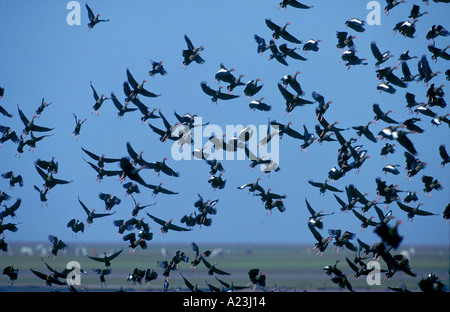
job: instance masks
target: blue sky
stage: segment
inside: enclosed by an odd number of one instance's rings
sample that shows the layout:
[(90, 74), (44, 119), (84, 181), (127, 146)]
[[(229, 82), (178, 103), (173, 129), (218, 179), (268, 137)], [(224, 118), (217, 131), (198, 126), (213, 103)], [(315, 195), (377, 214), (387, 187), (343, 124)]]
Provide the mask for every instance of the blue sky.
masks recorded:
[[(90, 160), (80, 147), (112, 157), (127, 156), (126, 142), (130, 142), (136, 151), (143, 151), (145, 160), (156, 161), (168, 157), (168, 164), (181, 174), (179, 178), (153, 175), (151, 170), (141, 172), (147, 183), (158, 184), (180, 193), (173, 196), (161, 194), (154, 199), (143, 186), (135, 198), (143, 204), (158, 203), (140, 213), (140, 217), (147, 213), (179, 223), (181, 217), (194, 211), (198, 192), (204, 199), (219, 200), (211, 227), (195, 227), (188, 233), (170, 232), (163, 237), (158, 235), (159, 225), (146, 218), (155, 233), (154, 242), (315, 243), (306, 225), (308, 218), (305, 202), (306, 197), (314, 209), (336, 213), (324, 219), (325, 230), (338, 228), (356, 233), (357, 237), (371, 244), (379, 240), (370, 229), (360, 232), (360, 223), (352, 213), (342, 214), (331, 191), (322, 196), (307, 180), (324, 181), (329, 170), (337, 164), (338, 142), (313, 143), (306, 152), (300, 151), (301, 142), (286, 136), (280, 143), (280, 171), (267, 176), (258, 170), (248, 170), (249, 160), (224, 161), (226, 185), (225, 189), (213, 191), (208, 183), (209, 168), (205, 162), (197, 160), (173, 160), (170, 154), (172, 142), (161, 143), (148, 125), (140, 123), (140, 113), (132, 112), (117, 120), (117, 112), (111, 101), (104, 102), (98, 116), (90, 114), (94, 101), (90, 85), (91, 80), (98, 93), (109, 96), (113, 91), (121, 101), (124, 97), (122, 87), (128, 67), (138, 82), (147, 79), (146, 89), (162, 95), (156, 98), (139, 98), (150, 108), (157, 108), (174, 124), (176, 120), (172, 112), (198, 114), (204, 121), (224, 128), (228, 125), (266, 125), (268, 118), (284, 123), (292, 122), (292, 127), (301, 132), (304, 124), (311, 133), (317, 123), (314, 111), (317, 104), (294, 109), (291, 116), (285, 114), (285, 103), (276, 85), (284, 75), (301, 71), (297, 78), (305, 92), (304, 98), (312, 100), (311, 94), (314, 90), (333, 102), (325, 116), (329, 122), (337, 121), (344, 128), (365, 124), (373, 119), (372, 105), (377, 102), (384, 111), (393, 110), (391, 117), (400, 122), (412, 117), (406, 108), (405, 92), (414, 93), (419, 102), (426, 101), (426, 87), (421, 83), (409, 83), (407, 89), (397, 88), (396, 94), (378, 93), (374, 62), (369, 43), (375, 41), (382, 52), (389, 50), (395, 56), (381, 66), (397, 66), (399, 54), (406, 50), (417, 56), (427, 55), (431, 68), (445, 72), (449, 65), (442, 59), (432, 63), (427, 48), (426, 33), (433, 23), (447, 26), (449, 5), (411, 1), (393, 9), (388, 16), (381, 12), (381, 25), (366, 26), (366, 32), (358, 33), (345, 27), (345, 21), (355, 17), (365, 20), (369, 12), (364, 1), (303, 1), (314, 8), (301, 10), (289, 7), (281, 12), (276, 1), (238, 1), (97, 1), (89, 3), (92, 10), (111, 22), (98, 24), (91, 32), (85, 28), (88, 21), (85, 3), (81, 2), (81, 25), (67, 25), (67, 1), (4, 1), (0, 3), (0, 27), (2, 35), (0, 83), (6, 92), (0, 103), (14, 118), (0, 117), (0, 124), (21, 132), (23, 128), (17, 110), (17, 104), (30, 118), (43, 99), (53, 104), (46, 108), (36, 124), (53, 128), (53, 136), (43, 139), (32, 154), (26, 147), (20, 158), (15, 157), (17, 145), (9, 141), (1, 147), (2, 173), (11, 170), (23, 176), (24, 186), (9, 190), (8, 180), (0, 179), (0, 189), (13, 197), (8, 206), (18, 197), (23, 200), (14, 222), (20, 223), (18, 233), (5, 233), (7, 242), (28, 240), (45, 241), (50, 233), (70, 242), (121, 242), (111, 221), (127, 218), (135, 203), (125, 196), (125, 190), (115, 178), (106, 178), (100, 183), (96, 182), (96, 174), (83, 159)], [(376, 195), (375, 177), (380, 177), (406, 191), (417, 191), (423, 209), (440, 214), (432, 217), (415, 217), (413, 222), (407, 222), (406, 214), (393, 204), (389, 207), (404, 223), (399, 230), (404, 237), (403, 244), (449, 244), (449, 223), (442, 220), (442, 212), (449, 201), (449, 166), (440, 168), (439, 144), (446, 144), (450, 148), (447, 126), (433, 127), (428, 116), (419, 116), (424, 133), (409, 136), (419, 152), (418, 157), (430, 164), (410, 181), (406, 178), (404, 148), (397, 145), (396, 153), (383, 160), (379, 154), (384, 142), (374, 143), (362, 137), (358, 141), (371, 156), (357, 174), (352, 170), (333, 185), (341, 189), (352, 183), (372, 200)], [(268, 59), (269, 51), (260, 56), (256, 51), (255, 33), (269, 41), (272, 33), (265, 24), (266, 17), (280, 25), (290, 22), (288, 31), (304, 42), (312, 38), (321, 40), (318, 52), (307, 52), (305, 62), (288, 59), (289, 67)], [(242, 81), (259, 78), (265, 87), (250, 100), (245, 97), (213, 104), (199, 86), (205, 80), (213, 89), (218, 87), (213, 78), (221, 63), (246, 77)], [(103, 212), (103, 204), (98, 197), (98, 192), (111, 193), (122, 199), (122, 203), (113, 208), (114, 216), (98, 219), (75, 239), (66, 225), (72, 217), (85, 221), (86, 216), (78, 202), (78, 196), (91, 209)], [(48, 206), (40, 207), (39, 194), (32, 187), (44, 183), (33, 166), (37, 158), (48, 160), (54, 156), (59, 163), (57, 178), (73, 180), (71, 184), (55, 187), (48, 196)], [(253, 182), (258, 178), (262, 187), (287, 196), (283, 214), (276, 210), (268, 216), (259, 198), (237, 189), (242, 184)], [(348, 70), (340, 60), (341, 52), (336, 50), (336, 31), (346, 31), (357, 36), (355, 40), (359, 56), (367, 58), (368, 66), (355, 66)], [(416, 38), (412, 39), (391, 32), (397, 22), (406, 20), (414, 2), (430, 14), (422, 16), (416, 26)], [(204, 45), (201, 55), (206, 61), (203, 65), (191, 64), (183, 71), (181, 51), (186, 48), (185, 33), (196, 46)], [(444, 189), (425, 197), (421, 180), (422, 173), (441, 180)], [(273, 109), (269, 112), (251, 111), (248, 106), (251, 100), (264, 96)], [(150, 60), (163, 61), (169, 75), (149, 77)], [(78, 140), (71, 137), (75, 124), (73, 113), (85, 121)], [(400, 175), (384, 175), (380, 168), (389, 163), (399, 164)], [(375, 134), (388, 125), (381, 121), (369, 127)], [(449, 44), (448, 38), (438, 37), (435, 46), (444, 47)], [(351, 129), (343, 132), (345, 138), (357, 137), (355, 131)], [(432, 79), (437, 85), (445, 83), (445, 74)], [(417, 73), (417, 59), (408, 62), (412, 72)], [(449, 110), (437, 107), (433, 110), (441, 116)], [(158, 119), (151, 124), (162, 128), (162, 121)], [(237, 87), (235, 94), (242, 95), (242, 87)], [(118, 169), (114, 163), (105, 169)]]

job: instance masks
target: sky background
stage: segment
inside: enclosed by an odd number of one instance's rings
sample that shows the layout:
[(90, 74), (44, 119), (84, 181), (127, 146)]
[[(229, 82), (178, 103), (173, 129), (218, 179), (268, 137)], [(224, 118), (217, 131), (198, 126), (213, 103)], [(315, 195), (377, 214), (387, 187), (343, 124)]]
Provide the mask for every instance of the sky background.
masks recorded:
[[(147, 79), (145, 88), (162, 96), (155, 98), (139, 98), (150, 108), (157, 108), (173, 123), (177, 122), (172, 112), (197, 114), (206, 122), (224, 127), (228, 125), (266, 125), (268, 118), (284, 123), (292, 122), (292, 127), (302, 133), (304, 124), (311, 133), (317, 123), (314, 111), (317, 104), (296, 108), (289, 117), (285, 112), (285, 102), (276, 85), (284, 75), (302, 71), (297, 78), (305, 92), (304, 98), (312, 100), (311, 94), (314, 90), (333, 102), (325, 116), (329, 122), (338, 121), (343, 128), (366, 124), (374, 118), (372, 104), (379, 103), (383, 111), (393, 110), (391, 117), (400, 122), (412, 117), (422, 118), (418, 124), (426, 132), (409, 136), (419, 152), (418, 157), (430, 164), (410, 181), (405, 172), (404, 148), (399, 145), (386, 161), (379, 155), (384, 142), (374, 143), (363, 137), (357, 141), (371, 156), (356, 175), (354, 169), (333, 184), (342, 190), (352, 183), (372, 201), (376, 196), (376, 176), (406, 191), (417, 191), (422, 208), (439, 215), (427, 217), (416, 216), (411, 223), (395, 203), (390, 205), (395, 217), (405, 222), (398, 230), (404, 237), (403, 244), (449, 245), (449, 223), (443, 221), (442, 212), (449, 201), (450, 165), (440, 168), (439, 144), (446, 144), (450, 152), (448, 125), (432, 126), (429, 117), (410, 115), (406, 107), (405, 92), (414, 93), (418, 102), (426, 101), (426, 87), (421, 83), (409, 83), (406, 89), (397, 88), (396, 94), (378, 93), (374, 62), (369, 43), (375, 41), (382, 52), (389, 50), (395, 56), (381, 66), (396, 66), (401, 53), (406, 50), (416, 56), (426, 55), (433, 71), (448, 69), (448, 61), (431, 62), (425, 36), (432, 24), (448, 26), (449, 5), (432, 3), (427, 7), (422, 1), (410, 1), (393, 9), (388, 16), (381, 11), (381, 25), (366, 26), (366, 32), (358, 33), (345, 27), (345, 21), (355, 17), (365, 20), (370, 11), (366, 9), (367, 1), (302, 1), (314, 7), (306, 11), (289, 7), (281, 12), (276, 1), (91, 1), (89, 7), (111, 22), (98, 24), (91, 32), (86, 29), (88, 18), (85, 3), (81, 2), (81, 26), (71, 26), (66, 23), (68, 1), (0, 1), (0, 31), (2, 35), (0, 85), (6, 89), (0, 104), (13, 115), (13, 119), (0, 115), (0, 124), (10, 127), (20, 134), (23, 128), (17, 109), (18, 104), (29, 119), (44, 99), (52, 103), (35, 122), (39, 125), (54, 128), (51, 136), (38, 143), (33, 153), (26, 148), (20, 158), (15, 157), (17, 145), (9, 141), (0, 148), (2, 173), (11, 170), (23, 176), (25, 186), (10, 190), (8, 180), (0, 179), (0, 189), (14, 198), (6, 203), (9, 207), (18, 198), (23, 199), (16, 218), (4, 220), (19, 223), (17, 233), (5, 232), (7, 242), (46, 241), (49, 234), (58, 236), (69, 244), (77, 242), (122, 242), (112, 220), (126, 219), (134, 206), (133, 200), (125, 196), (125, 188), (114, 178), (105, 177), (101, 183), (96, 182), (96, 173), (83, 159), (92, 161), (80, 148), (111, 157), (127, 156), (126, 142), (130, 142), (137, 152), (144, 151), (144, 159), (156, 162), (168, 156), (168, 165), (181, 173), (179, 178), (153, 175), (152, 170), (140, 171), (145, 181), (177, 191), (178, 195), (159, 195), (152, 199), (152, 191), (140, 186), (141, 192), (134, 197), (143, 204), (157, 203), (140, 212), (139, 217), (146, 216), (145, 212), (178, 224), (181, 217), (194, 211), (198, 193), (205, 199), (220, 199), (210, 227), (195, 226), (190, 232), (170, 232), (164, 236), (159, 235), (159, 225), (146, 218), (154, 233), (153, 242), (290, 243), (314, 244), (314, 239), (307, 226), (306, 198), (314, 209), (335, 214), (324, 218), (323, 236), (332, 228), (355, 233), (363, 242), (374, 243), (380, 240), (371, 230), (360, 231), (360, 221), (351, 213), (340, 213), (340, 206), (330, 191), (321, 197), (319, 190), (308, 184), (308, 180), (325, 181), (329, 170), (337, 164), (338, 142), (313, 143), (305, 152), (299, 150), (302, 142), (286, 136), (280, 142), (280, 171), (267, 176), (258, 170), (248, 170), (249, 160), (224, 161), (226, 185), (224, 189), (213, 191), (208, 183), (209, 166), (202, 160), (173, 160), (170, 153), (172, 142), (162, 143), (146, 124), (141, 123), (139, 111), (127, 114), (120, 120), (111, 101), (104, 102), (98, 116), (90, 114), (94, 103), (90, 80), (99, 94), (109, 96), (113, 91), (122, 102), (124, 95), (122, 89), (128, 67), (138, 82)], [(300, 40), (320, 39), (319, 51), (306, 53), (307, 61), (287, 60), (289, 67), (268, 59), (269, 51), (260, 56), (256, 51), (255, 33), (269, 41), (272, 33), (265, 23), (266, 17), (280, 25), (290, 22), (287, 30)], [(213, 88), (218, 87), (213, 78), (221, 63), (246, 77), (242, 81), (259, 78), (264, 86), (260, 92), (249, 100), (245, 97), (213, 104), (199, 86), (204, 80)], [(78, 197), (91, 209), (103, 212), (103, 203), (98, 197), (99, 192), (115, 194), (123, 201), (113, 208), (115, 215), (96, 220), (75, 238), (65, 224), (73, 218), (85, 221), (86, 215), (78, 201)], [(33, 165), (37, 158), (49, 160), (54, 156), (60, 166), (56, 178), (74, 180), (71, 184), (57, 186), (48, 193), (48, 206), (42, 206), (33, 185), (42, 186), (43, 182)], [(268, 216), (260, 199), (236, 187), (259, 179), (261, 187), (286, 196), (286, 212), (275, 211)], [(346, 31), (354, 35), (359, 57), (367, 58), (368, 65), (348, 68), (340, 61), (341, 51), (336, 50), (336, 31)], [(413, 4), (430, 13), (421, 17), (413, 40), (391, 32), (396, 23), (407, 19)], [(203, 65), (191, 64), (183, 71), (181, 51), (186, 48), (185, 33), (196, 46), (204, 45), (201, 55), (206, 61)], [(424, 173), (440, 180), (444, 188), (425, 197), (421, 178)], [(150, 60), (163, 61), (169, 75), (149, 77)], [(272, 107), (270, 112), (251, 111), (247, 104), (263, 96)], [(75, 126), (74, 114), (85, 121), (78, 140), (71, 137)], [(381, 169), (385, 164), (399, 164), (400, 175), (384, 175)], [(388, 124), (381, 121), (369, 127), (375, 135)], [(435, 46), (444, 47), (450, 44), (448, 38), (438, 37)], [(438, 85), (446, 83), (444, 73), (431, 80)], [(346, 139), (357, 136), (352, 128), (342, 133)], [(408, 62), (412, 72), (417, 74), (417, 59)], [(449, 110), (435, 107), (434, 112), (443, 116)], [(162, 120), (150, 121), (157, 127), (162, 127)], [(234, 94), (242, 95), (243, 87), (237, 87)], [(106, 169), (118, 169), (116, 164), (107, 164)], [(345, 199), (345, 193), (338, 193), (339, 198)], [(376, 214), (372, 209), (367, 216)], [(287, 41), (280, 39), (278, 45)]]

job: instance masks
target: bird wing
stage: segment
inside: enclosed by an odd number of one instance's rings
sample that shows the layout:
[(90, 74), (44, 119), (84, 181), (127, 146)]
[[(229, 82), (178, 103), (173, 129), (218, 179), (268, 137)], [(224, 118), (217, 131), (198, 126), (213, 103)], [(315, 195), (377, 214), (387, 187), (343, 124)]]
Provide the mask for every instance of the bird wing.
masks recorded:
[(383, 58), (383, 56), (379, 50), (375, 42), (371, 42), (371, 44), (370, 45), (373, 56), (375, 57), (377, 61), (381, 61)]
[(78, 200), (81, 205), (83, 209), (86, 213), (87, 214), (89, 215), (91, 211), (87, 208), (85, 204), (81, 201), (79, 197), (78, 196)]
[(89, 7), (87, 3), (85, 5), (88, 12), (88, 16), (90, 21), (92, 22), (92, 21), (95, 17), (94, 13), (93, 12), (90, 7)]
[(314, 225), (310, 223), (308, 223), (308, 227), (317, 241), (320, 242), (324, 239), (323, 238), (321, 235), (316, 229)]
[(278, 31), (280, 28), (280, 26), (279, 26), (273, 22), (269, 19), (265, 19), (265, 22), (268, 27), (273, 31)]
[(175, 225), (171, 223), (170, 223), (168, 227), (169, 229), (177, 231), (191, 231), (191, 229), (185, 228)]
[(308, 210), (312, 216), (316, 213), (309, 203), (305, 197), (305, 202)]
[(163, 220), (151, 215), (148, 212), (147, 215), (157, 223), (164, 226), (166, 222), (166, 221)]
[(132, 147), (129, 141), (128, 143), (127, 141), (126, 145), (128, 153), (133, 160), (137, 161), (138, 155)]
[(29, 123), (29, 121), (26, 117), (22, 111), (19, 107), (18, 105), (18, 110), (20, 118), (22, 122), (25, 126)]
[(201, 85), (201, 90), (202, 88), (203, 92), (210, 96), (214, 96), (216, 95), (216, 91), (210, 88), (205, 81), (203, 81), (199, 84)]
[(350, 260), (346, 257), (346, 260), (350, 267), (353, 271), (358, 272), (359, 270), (359, 268)]
[(299, 40), (289, 33), (290, 32), (285, 31), (281, 34), (282, 38), (283, 38), (288, 41), (293, 43), (300, 44), (303, 42)]
[(121, 111), (123, 106), (118, 100), (114, 93), (111, 93), (111, 98), (115, 107), (120, 111)]
[(161, 135), (159, 136), (164, 136), (165, 134), (166, 133), (162, 130), (154, 126), (149, 123), (149, 126), (152, 130), (154, 132), (157, 134)]
[(448, 153), (447, 153), (445, 145), (440, 145), (439, 148), (439, 153), (442, 159), (444, 160), (448, 160), (450, 158)]
[(134, 88), (136, 88), (138, 85), (137, 81), (135, 79), (127, 67), (126, 73), (127, 77), (127, 79), (130, 85)]
[(184, 38), (187, 44), (188, 50), (192, 50), (194, 49), (194, 45), (192, 43), (190, 39), (187, 35), (184, 35)]
[(36, 165), (35, 166), (35, 167), (39, 174), (44, 180), (45, 182), (47, 179), (47, 174), (40, 168)]
[(47, 275), (43, 273), (36, 271), (32, 269), (30, 269), (35, 275), (41, 279), (45, 280), (47, 279)]
[(119, 255), (120, 255), (123, 250), (122, 248), (121, 250), (120, 250), (117, 252), (107, 257), (109, 260), (113, 260), (115, 258)]

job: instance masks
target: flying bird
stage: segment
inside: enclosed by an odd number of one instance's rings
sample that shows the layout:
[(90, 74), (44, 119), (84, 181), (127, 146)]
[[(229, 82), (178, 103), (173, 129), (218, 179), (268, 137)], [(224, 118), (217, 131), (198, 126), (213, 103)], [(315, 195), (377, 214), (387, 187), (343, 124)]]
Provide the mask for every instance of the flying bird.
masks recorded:
[(92, 10), (88, 5), (87, 2), (85, 5), (88, 12), (89, 23), (87, 25), (88, 31), (90, 31), (96, 25), (101, 22), (109, 22), (109, 19), (100, 19), (100, 14), (95, 15)]

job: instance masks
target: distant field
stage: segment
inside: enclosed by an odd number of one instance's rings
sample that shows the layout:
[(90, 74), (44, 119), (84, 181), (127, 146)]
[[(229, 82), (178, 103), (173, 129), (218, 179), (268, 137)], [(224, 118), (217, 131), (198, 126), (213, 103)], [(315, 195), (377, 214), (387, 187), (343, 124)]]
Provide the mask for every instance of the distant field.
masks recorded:
[[(345, 256), (352, 260), (356, 254), (341, 248), (338, 253), (330, 247), (322, 256), (316, 255), (311, 246), (295, 245), (253, 245), (249, 246), (221, 244), (217, 245), (199, 244), (201, 251), (209, 249), (214, 253), (206, 259), (211, 263), (215, 263), (218, 268), (230, 273), (230, 276), (217, 276), (223, 280), (229, 282), (234, 281), (235, 285), (245, 285), (249, 282), (248, 271), (253, 268), (259, 268), (266, 273), (268, 290), (287, 291), (340, 291), (337, 285), (333, 284), (323, 270), (324, 265), (332, 265), (339, 259), (338, 267), (346, 274), (356, 291), (389, 291), (388, 286), (395, 287), (405, 283), (410, 291), (419, 291), (417, 284), (421, 278), (432, 272), (437, 274), (448, 283), (449, 279), (449, 246), (404, 247), (391, 253), (394, 254), (404, 253), (409, 257), (412, 270), (417, 274), (416, 278), (409, 276), (402, 272), (398, 272), (391, 279), (386, 280), (382, 272), (380, 285), (369, 285), (364, 277), (354, 279), (354, 273), (345, 261)], [(19, 276), (12, 286), (5, 275), (1, 278), (0, 291), (24, 292), (29, 291), (49, 291), (53, 290), (68, 291), (66, 286), (45, 287), (45, 282), (34, 275), (29, 268), (48, 274), (48, 270), (40, 258), (43, 256), (46, 262), (58, 271), (62, 271), (69, 261), (78, 261), (83, 269), (89, 273), (81, 276), (81, 285), (74, 286), (79, 290), (90, 291), (116, 291), (120, 289), (127, 291), (163, 291), (162, 273), (163, 269), (157, 267), (157, 260), (170, 260), (177, 249), (186, 252), (190, 258), (188, 263), (182, 262), (178, 271), (171, 271), (169, 279), (169, 291), (189, 291), (181, 277), (180, 272), (193, 284), (204, 290), (208, 290), (205, 280), (219, 288), (219, 282), (212, 276), (208, 276), (206, 267), (202, 263), (194, 270), (190, 270), (190, 263), (194, 256), (189, 244), (152, 245), (147, 250), (137, 249), (131, 254), (126, 246), (121, 255), (112, 261), (112, 273), (106, 276), (106, 287), (101, 285), (99, 277), (93, 270), (97, 268), (104, 268), (103, 264), (89, 259), (85, 254), (100, 256), (105, 252), (109, 254), (122, 249), (123, 245), (90, 244), (74, 246), (67, 252), (60, 252), (53, 263), (53, 256), (46, 258), (48, 250), (32, 244), (15, 245), (9, 252), (0, 254), (0, 268), (2, 269), (10, 264), (19, 269)], [(150, 283), (133, 285), (126, 277), (136, 267), (141, 269), (156, 268), (159, 277)], [(387, 267), (380, 259), (381, 269)], [(367, 262), (374, 259), (366, 259)], [(247, 291), (253, 291), (250, 287)], [(255, 291), (261, 291), (258, 287)]]

